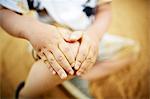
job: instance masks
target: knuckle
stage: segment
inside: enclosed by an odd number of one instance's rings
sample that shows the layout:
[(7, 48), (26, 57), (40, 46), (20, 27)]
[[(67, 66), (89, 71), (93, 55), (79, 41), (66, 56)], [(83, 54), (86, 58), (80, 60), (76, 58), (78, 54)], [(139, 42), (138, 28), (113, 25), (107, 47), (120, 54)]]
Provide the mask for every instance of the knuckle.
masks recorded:
[(90, 64), (94, 64), (95, 62), (95, 60), (91, 60), (90, 63)]
[(57, 73), (61, 73), (62, 72), (61, 68), (56, 68)]
[(50, 61), (53, 62), (54, 60), (54, 58), (51, 58)]
[(47, 60), (47, 61), (49, 60), (45, 57), (40, 57), (40, 59), (44, 61)]
[(62, 57), (61, 55), (57, 57), (57, 59), (60, 63), (61, 62), (63, 61), (63, 55)]
[(88, 63), (91, 63), (93, 59), (94, 58), (90, 57), (86, 59)]
[(55, 60), (54, 58), (50, 58), (49, 61), (50, 64), (53, 64)]
[(87, 60), (90, 61), (94, 58), (91, 57), (88, 57)]
[(86, 57), (86, 53), (82, 53), (82, 56), (83, 58)]
[(37, 52), (42, 52), (42, 49), (41, 48), (37, 48)]
[[(44, 56), (42, 52), (37, 52), (37, 55), (41, 57)], [(35, 52), (34, 51), (34, 53), (35, 53)]]
[(93, 58), (86, 58), (85, 62), (86, 60), (86, 64), (91, 64), (93, 60), (91, 59)]
[(49, 64), (48, 60), (43, 60), (45, 64)]

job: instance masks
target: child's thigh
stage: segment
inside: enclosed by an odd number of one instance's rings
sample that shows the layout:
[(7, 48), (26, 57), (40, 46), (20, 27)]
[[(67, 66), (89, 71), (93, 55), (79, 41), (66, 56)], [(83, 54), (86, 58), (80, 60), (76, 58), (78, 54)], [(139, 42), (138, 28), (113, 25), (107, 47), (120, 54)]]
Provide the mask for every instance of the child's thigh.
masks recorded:
[(68, 78), (64, 80), (60, 79), (60, 78), (57, 74), (55, 75), (52, 74), (50, 70), (49, 70), (47, 65), (44, 63), (42, 63), (44, 62), (40, 60), (36, 62), (35, 62), (32, 67), (29, 73), (27, 78), (25, 87), (31, 89), (31, 90), (33, 89), (35, 90), (33, 91), (38, 90), (40, 89), (41, 93), (43, 90), (43, 92), (47, 92), (46, 91), (51, 89), (57, 85), (62, 83), (64, 81), (69, 79), (73, 77), (74, 76), (70, 77), (72, 76), (68, 76)]

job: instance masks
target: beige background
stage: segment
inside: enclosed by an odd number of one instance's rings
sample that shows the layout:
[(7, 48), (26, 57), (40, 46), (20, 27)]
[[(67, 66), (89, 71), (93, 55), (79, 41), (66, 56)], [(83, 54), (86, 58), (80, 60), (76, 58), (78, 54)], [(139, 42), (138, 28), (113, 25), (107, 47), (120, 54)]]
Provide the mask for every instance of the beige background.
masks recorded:
[(149, 6), (150, 8), (149, 0), (113, 0), (113, 20), (111, 28), (109, 30), (110, 33), (121, 35), (125, 37), (129, 37), (134, 39), (140, 42), (141, 46), (141, 52), (139, 58), (136, 63), (131, 64), (131, 65), (124, 68), (123, 70), (113, 74), (110, 76), (100, 80), (91, 83), (91, 90), (95, 97), (99, 99), (149, 99), (150, 97), (150, 80), (149, 82), (150, 76), (150, 71), (149, 73), (150, 67), (150, 49), (149, 51), (150, 45), (150, 35), (148, 31), (149, 28), (150, 30), (150, 22), (148, 18), (150, 15), (150, 11)]

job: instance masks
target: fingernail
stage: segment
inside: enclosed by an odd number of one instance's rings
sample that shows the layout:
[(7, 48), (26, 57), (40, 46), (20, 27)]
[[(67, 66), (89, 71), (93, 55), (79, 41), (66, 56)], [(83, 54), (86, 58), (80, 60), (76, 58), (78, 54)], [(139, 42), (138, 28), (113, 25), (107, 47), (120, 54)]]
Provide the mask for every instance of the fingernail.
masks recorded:
[(76, 69), (74, 70), (78, 70), (79, 66), (80, 65), (76, 65), (74, 68)]
[(71, 35), (70, 38), (70, 40), (73, 40), (77, 38), (77, 36), (75, 35)]
[(74, 70), (78, 70), (81, 64), (82, 63), (78, 62), (76, 63), (74, 68), (76, 69)]
[(75, 65), (75, 63), (73, 63), (72, 62), (71, 67), (74, 67)]
[(81, 72), (77, 72), (77, 76), (80, 76), (81, 74)]
[(66, 74), (62, 73), (61, 75), (61, 79), (64, 79), (68, 76)]
[(73, 75), (74, 73), (74, 71), (72, 70), (68, 72), (70, 73), (69, 74)]
[(53, 70), (52, 73), (54, 75), (57, 73)]

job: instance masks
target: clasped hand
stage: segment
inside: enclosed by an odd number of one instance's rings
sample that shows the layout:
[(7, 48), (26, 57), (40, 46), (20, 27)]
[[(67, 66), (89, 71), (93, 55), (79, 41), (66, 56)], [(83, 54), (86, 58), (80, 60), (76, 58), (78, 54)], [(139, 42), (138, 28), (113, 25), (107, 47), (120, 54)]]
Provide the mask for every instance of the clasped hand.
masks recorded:
[(50, 70), (53, 74), (57, 74), (59, 75), (61, 79), (63, 79), (67, 78), (68, 74), (72, 75), (76, 74), (76, 75), (80, 76), (88, 71), (94, 64), (95, 63), (98, 52), (98, 40), (90, 34), (81, 32), (82, 31), (75, 31), (73, 32), (63, 28), (57, 28), (53, 26), (49, 25), (44, 25), (43, 23), (44, 26), (39, 27), (38, 31), (39, 30), (43, 32), (39, 35), (35, 35), (34, 37), (35, 39), (32, 38), (30, 42), (31, 42), (38, 55), (47, 65)]

